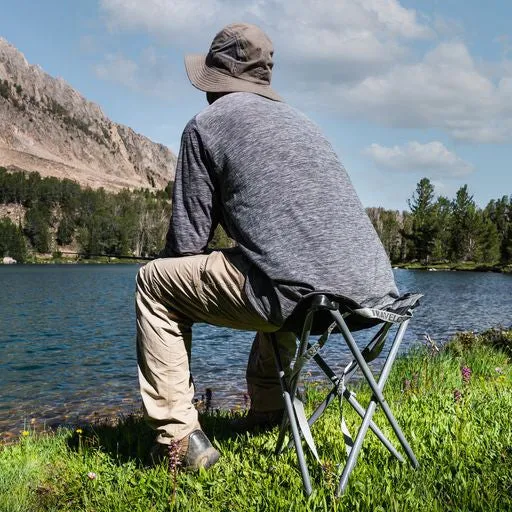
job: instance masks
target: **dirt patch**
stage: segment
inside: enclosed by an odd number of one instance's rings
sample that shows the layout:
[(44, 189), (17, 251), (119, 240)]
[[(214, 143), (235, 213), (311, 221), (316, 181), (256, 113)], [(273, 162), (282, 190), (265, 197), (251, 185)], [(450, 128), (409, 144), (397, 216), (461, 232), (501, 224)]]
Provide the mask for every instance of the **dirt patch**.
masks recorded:
[(13, 223), (17, 225), (21, 224), (23, 227), (24, 218), (26, 209), (22, 205), (15, 203), (11, 203), (7, 204), (0, 204), (0, 218), (9, 218)]

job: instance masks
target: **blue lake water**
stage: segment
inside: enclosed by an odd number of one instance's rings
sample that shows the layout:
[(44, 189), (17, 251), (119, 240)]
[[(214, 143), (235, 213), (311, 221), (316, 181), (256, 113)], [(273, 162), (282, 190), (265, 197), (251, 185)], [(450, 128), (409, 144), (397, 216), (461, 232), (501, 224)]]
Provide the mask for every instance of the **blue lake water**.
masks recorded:
[[(140, 407), (138, 392), (135, 350), (134, 281), (139, 265), (54, 265), (32, 266), (14, 265), (0, 267), (0, 433), (17, 433), (34, 418), (37, 424), (75, 423), (108, 415), (130, 412)], [(426, 294), (415, 314), (401, 350), (422, 342), (425, 332), (440, 343), (459, 330), (482, 330), (499, 325), (507, 327), (512, 326), (512, 276), (492, 273), (452, 272), (434, 272), (395, 270), (396, 279), (401, 291), (417, 291)], [(199, 324), (194, 326), (192, 368), (198, 398), (208, 387), (213, 390), (213, 406), (225, 408), (243, 404), (245, 364), (250, 350), (253, 334)]]

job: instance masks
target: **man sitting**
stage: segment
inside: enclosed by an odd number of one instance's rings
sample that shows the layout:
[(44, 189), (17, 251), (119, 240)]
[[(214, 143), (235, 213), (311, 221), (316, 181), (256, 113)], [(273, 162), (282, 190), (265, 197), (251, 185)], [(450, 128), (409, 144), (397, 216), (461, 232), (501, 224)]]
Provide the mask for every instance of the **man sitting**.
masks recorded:
[[(206, 94), (209, 105), (188, 123), (183, 133), (176, 172), (171, 219), (164, 256), (141, 268), (137, 277), (137, 341), (140, 387), (146, 417), (157, 433), (157, 444), (164, 453), (171, 444), (178, 449), (182, 466), (192, 469), (211, 466), (220, 457), (201, 429), (193, 402), (194, 389), (189, 367), (192, 323), (200, 322), (257, 332), (247, 368), (247, 381), (251, 404), (246, 426), (276, 424), (282, 415), (283, 402), (268, 334), (279, 330), (302, 296), (316, 289), (342, 295), (360, 302), (373, 297), (398, 295), (388, 258), (342, 164), (317, 126), (300, 112), (285, 103), (270, 86), (274, 52), (271, 41), (257, 26), (237, 23), (223, 28), (214, 38), (207, 56), (187, 56), (186, 69), (191, 83)], [(206, 252), (207, 245), (219, 223), (236, 243), (235, 250)], [(287, 332), (276, 333), (284, 364), (289, 364), (295, 353), (295, 334)]]

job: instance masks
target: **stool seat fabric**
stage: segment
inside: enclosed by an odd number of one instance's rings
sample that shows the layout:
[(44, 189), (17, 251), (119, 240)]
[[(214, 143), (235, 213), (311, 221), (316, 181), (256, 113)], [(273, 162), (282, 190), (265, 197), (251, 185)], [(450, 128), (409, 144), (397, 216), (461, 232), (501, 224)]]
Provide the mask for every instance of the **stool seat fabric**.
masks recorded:
[[(388, 295), (381, 298), (371, 298), (359, 303), (347, 297), (320, 291), (316, 291), (304, 296), (279, 330), (283, 332), (293, 332), (300, 337), (305, 315), (312, 308), (317, 310), (311, 330), (311, 334), (316, 335), (322, 334), (334, 320), (328, 310), (339, 309), (340, 313), (354, 313), (345, 320), (351, 332), (372, 327), (387, 319), (391, 319), (394, 315), (412, 317), (412, 311), (418, 304), (422, 294), (414, 293), (407, 293), (394, 299)], [(318, 298), (325, 297), (323, 302)]]

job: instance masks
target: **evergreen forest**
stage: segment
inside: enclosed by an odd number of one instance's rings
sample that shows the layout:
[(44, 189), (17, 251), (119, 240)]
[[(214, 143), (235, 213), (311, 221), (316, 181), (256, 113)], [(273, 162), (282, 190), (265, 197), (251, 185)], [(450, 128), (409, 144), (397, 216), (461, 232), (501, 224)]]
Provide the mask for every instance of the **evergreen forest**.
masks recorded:
[[(154, 192), (146, 189), (111, 192), (82, 187), (74, 181), (52, 177), (42, 177), (36, 172), (9, 171), (0, 166), (0, 214), (0, 257), (9, 256), (20, 262), (33, 261), (36, 254), (53, 254), (54, 258), (72, 250), (87, 258), (99, 255), (149, 258), (156, 257), (164, 245), (171, 209), (172, 182), (163, 190)], [(387, 210), (383, 208), (367, 208), (367, 212), (393, 264), (398, 265), (409, 264), (430, 265), (451, 263), (503, 268), (512, 265), (512, 196), (505, 196), (491, 201), (482, 209), (477, 206), (466, 184), (461, 187), (454, 198), (435, 196), (434, 187), (428, 178), (422, 178), (408, 201), (408, 211)], [(230, 246), (230, 241), (222, 230), (218, 228), (209, 247)], [(16, 206), (23, 216), (14, 220), (5, 213)]]
[(172, 187), (172, 183), (163, 191), (136, 190), (132, 191), (125, 189), (116, 193), (98, 189), (84, 188), (74, 181), (52, 177), (42, 178), (37, 172), (9, 172), (0, 166), (0, 205), (22, 206), (23, 218), (16, 222), (5, 216), (0, 219), (0, 256), (10, 256), (19, 262), (27, 261), (34, 253), (59, 255), (67, 251), (75, 251), (86, 257), (97, 255), (155, 257), (163, 247), (170, 214), (169, 193)]
[(505, 195), (498, 199), (493, 199), (482, 209), (477, 206), (466, 184), (462, 186), (451, 199), (443, 196), (435, 197), (434, 187), (428, 178), (422, 178), (408, 201), (409, 211), (402, 212), (386, 210), (382, 208), (367, 208), (367, 212), (393, 264), (401, 264), (415, 262), (425, 265), (452, 263), (460, 264), (471, 263), (481, 266), (506, 267), (512, 264), (512, 196)]

